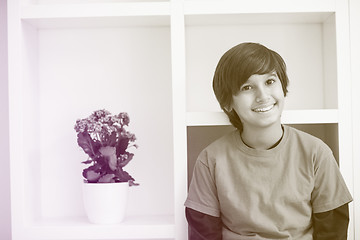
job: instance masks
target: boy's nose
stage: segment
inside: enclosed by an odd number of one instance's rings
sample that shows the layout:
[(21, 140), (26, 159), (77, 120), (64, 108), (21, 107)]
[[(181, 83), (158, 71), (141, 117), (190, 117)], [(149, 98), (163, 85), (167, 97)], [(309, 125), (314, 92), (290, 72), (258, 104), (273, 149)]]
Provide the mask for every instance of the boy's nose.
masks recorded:
[(266, 89), (262, 88), (258, 88), (256, 94), (256, 102), (259, 103), (267, 102), (269, 100), (270, 96), (268, 92), (267, 93)]

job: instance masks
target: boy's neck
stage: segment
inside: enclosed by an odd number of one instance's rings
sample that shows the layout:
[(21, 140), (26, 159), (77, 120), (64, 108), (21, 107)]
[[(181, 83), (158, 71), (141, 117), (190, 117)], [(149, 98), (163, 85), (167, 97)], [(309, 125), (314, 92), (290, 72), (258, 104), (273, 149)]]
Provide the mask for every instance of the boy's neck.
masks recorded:
[(283, 134), (283, 128), (281, 124), (277, 124), (275, 125), (270, 127), (264, 128), (244, 128), (242, 132), (241, 133), (241, 137), (244, 144), (253, 149), (266, 150), (270, 149), (274, 147), (279, 143), (282, 138)]

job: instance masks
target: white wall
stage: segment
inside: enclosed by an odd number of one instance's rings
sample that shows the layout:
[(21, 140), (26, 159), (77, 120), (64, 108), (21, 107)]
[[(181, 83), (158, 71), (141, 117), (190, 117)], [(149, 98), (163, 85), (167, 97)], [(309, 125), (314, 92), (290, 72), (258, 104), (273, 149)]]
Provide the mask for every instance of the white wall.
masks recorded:
[(9, 156), (9, 136), (8, 103), (8, 75), (7, 66), (8, 68), (7, 59), (7, 7), (6, 0), (0, 0), (0, 189), (1, 193), (0, 204), (0, 239), (7, 240), (11, 239), (11, 225), (10, 202), (10, 179)]

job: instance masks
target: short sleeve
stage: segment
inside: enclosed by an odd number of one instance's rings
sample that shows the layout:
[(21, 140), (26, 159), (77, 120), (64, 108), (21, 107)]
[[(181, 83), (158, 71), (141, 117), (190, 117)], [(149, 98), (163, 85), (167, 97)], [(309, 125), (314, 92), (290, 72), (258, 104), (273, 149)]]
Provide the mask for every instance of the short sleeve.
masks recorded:
[(350, 193), (340, 172), (339, 168), (335, 159), (330, 149), (326, 147), (322, 149), (316, 157), (314, 164), (314, 188), (312, 194), (312, 205), (314, 213), (318, 213), (332, 210), (352, 201), (352, 198)]
[(220, 217), (220, 210), (215, 181), (213, 174), (214, 171), (210, 169), (207, 157), (206, 150), (200, 153), (194, 167), (192, 179), (189, 188), (188, 196), (185, 202), (185, 206), (200, 212), (216, 217)]

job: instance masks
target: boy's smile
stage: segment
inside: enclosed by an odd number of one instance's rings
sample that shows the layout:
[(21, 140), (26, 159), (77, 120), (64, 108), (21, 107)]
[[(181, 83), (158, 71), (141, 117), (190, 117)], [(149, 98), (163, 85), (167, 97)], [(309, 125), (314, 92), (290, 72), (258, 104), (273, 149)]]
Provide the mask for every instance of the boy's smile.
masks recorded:
[(233, 100), (232, 107), (240, 118), (243, 125), (243, 129), (250, 128), (264, 128), (279, 124), (284, 103), (284, 94), (281, 82), (275, 71), (270, 73), (261, 75), (257, 74), (251, 75), (247, 81), (242, 86), (237, 94), (233, 96)]
[(263, 113), (267, 112), (273, 109), (276, 103), (272, 103), (270, 104), (262, 105), (258, 106), (253, 109), (252, 110), (256, 112)]

